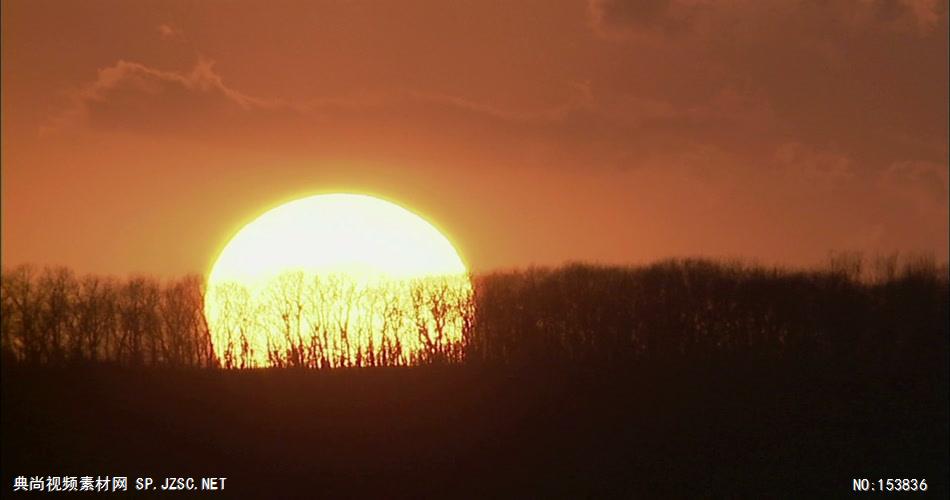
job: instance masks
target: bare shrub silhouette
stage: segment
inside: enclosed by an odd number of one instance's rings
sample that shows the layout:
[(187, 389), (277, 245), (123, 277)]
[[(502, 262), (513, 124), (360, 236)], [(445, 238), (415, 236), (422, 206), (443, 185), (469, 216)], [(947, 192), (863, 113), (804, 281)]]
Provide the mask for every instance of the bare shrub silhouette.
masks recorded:
[(282, 274), (259, 284), (248, 286), (226, 282), (211, 289), (208, 314), (215, 346), (226, 367), (256, 367), (265, 366), (319, 368), (410, 365), (461, 361), (473, 314), (471, 285), (468, 276), (431, 277), (415, 279), (394, 279), (376, 278), (364, 280), (340, 274), (316, 275), (296, 271)]
[(717, 358), (722, 357), (854, 360), (940, 365), (948, 349), (948, 269), (928, 257), (891, 255), (868, 261), (858, 254), (833, 254), (826, 268), (802, 271), (694, 259), (665, 261), (642, 267), (619, 267), (573, 264), (554, 269), (533, 268), (474, 277), (474, 290), (443, 280), (412, 280), (362, 288), (338, 275), (312, 278), (288, 272), (266, 290), (269, 300), (258, 300), (238, 285), (215, 290), (217, 328), (209, 328), (204, 314), (205, 294), (199, 275), (165, 282), (141, 276), (122, 280), (92, 276), (78, 277), (65, 268), (43, 269), (21, 266), (3, 271), (0, 302), (3, 363), (49, 365), (75, 363), (242, 368), (261, 366), (322, 368), (454, 363), (557, 363), (621, 365), (644, 360)]

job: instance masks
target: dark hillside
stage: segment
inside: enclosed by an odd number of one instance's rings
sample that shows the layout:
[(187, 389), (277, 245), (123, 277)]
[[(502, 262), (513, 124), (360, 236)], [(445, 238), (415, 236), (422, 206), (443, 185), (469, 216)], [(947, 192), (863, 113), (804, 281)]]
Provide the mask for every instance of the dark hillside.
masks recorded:
[(368, 366), (333, 369), (221, 369), (210, 348), (202, 315), (199, 278), (163, 283), (147, 278), (116, 280), (18, 268), (3, 273), (3, 495), (10, 493), (14, 477), (108, 475), (136, 477), (225, 476), (226, 495), (255, 498), (500, 496), (791, 497), (849, 495), (854, 479), (914, 478), (928, 481), (928, 496), (946, 497), (948, 472), (948, 291), (946, 270), (925, 259), (879, 266), (870, 274), (854, 259), (820, 271), (788, 271), (702, 261), (672, 261), (636, 268), (579, 265), (484, 275), (475, 279), (475, 318), (469, 327), (464, 362), (410, 366)]
[(946, 495), (948, 425), (946, 376), (893, 370), (869, 370), (843, 366), (735, 365), (725, 366), (655, 365), (626, 370), (575, 370), (450, 367), (384, 368), (334, 372), (280, 370), (228, 371), (95, 369), (5, 371), (3, 381), (3, 479), (7, 489), (16, 475), (227, 476), (227, 494), (244, 497), (405, 497), (563, 495), (600, 496), (609, 493), (648, 496), (843, 496), (851, 492), (852, 478), (926, 477), (934, 498)]

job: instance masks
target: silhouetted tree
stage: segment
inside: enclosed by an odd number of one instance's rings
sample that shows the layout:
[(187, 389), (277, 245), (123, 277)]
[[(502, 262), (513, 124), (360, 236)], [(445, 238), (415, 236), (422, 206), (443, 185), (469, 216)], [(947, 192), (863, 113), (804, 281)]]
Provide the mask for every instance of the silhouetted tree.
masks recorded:
[[(555, 269), (536, 268), (475, 276), (474, 288), (436, 279), (397, 282), (363, 289), (340, 277), (305, 278), (301, 273), (284, 276), (269, 290), (270, 300), (261, 305), (240, 285), (207, 292), (200, 276), (162, 282), (142, 275), (123, 280), (93, 276), (79, 277), (64, 267), (38, 270), (28, 265), (3, 270), (0, 285), (0, 342), (3, 362), (28, 364), (101, 363), (238, 368), (261, 366), (328, 368), (352, 366), (389, 366), (428, 363), (556, 363), (619, 365), (651, 360), (730, 357), (850, 360), (867, 362), (937, 366), (944, 364), (948, 347), (950, 303), (947, 268), (931, 258), (895, 255), (875, 258), (869, 266), (860, 254), (834, 254), (825, 269), (787, 270), (693, 259), (665, 261), (639, 268), (571, 264)], [(205, 292), (220, 310), (214, 339), (205, 317)]]

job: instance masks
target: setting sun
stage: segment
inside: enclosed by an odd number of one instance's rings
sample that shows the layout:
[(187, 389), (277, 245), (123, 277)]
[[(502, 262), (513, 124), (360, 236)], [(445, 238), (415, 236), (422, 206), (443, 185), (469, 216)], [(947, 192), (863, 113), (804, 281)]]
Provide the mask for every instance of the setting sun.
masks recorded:
[(295, 365), (318, 366), (374, 365), (381, 356), (389, 363), (412, 364), (422, 356), (458, 356), (471, 289), (465, 265), (447, 238), (422, 218), (394, 204), (367, 195), (333, 194), (307, 197), (278, 206), (249, 223), (232, 238), (219, 255), (209, 275), (204, 307), (216, 353), (227, 364), (247, 366)]

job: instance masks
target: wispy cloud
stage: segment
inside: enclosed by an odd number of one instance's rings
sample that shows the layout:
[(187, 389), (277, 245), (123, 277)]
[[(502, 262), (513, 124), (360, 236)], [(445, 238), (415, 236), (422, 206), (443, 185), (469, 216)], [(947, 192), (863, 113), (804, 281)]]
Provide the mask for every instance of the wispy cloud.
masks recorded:
[(184, 41), (184, 34), (182, 30), (171, 25), (166, 23), (158, 25), (157, 31), (163, 40), (176, 41)]

